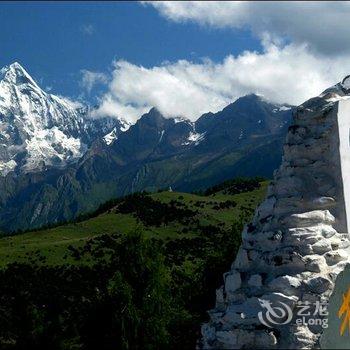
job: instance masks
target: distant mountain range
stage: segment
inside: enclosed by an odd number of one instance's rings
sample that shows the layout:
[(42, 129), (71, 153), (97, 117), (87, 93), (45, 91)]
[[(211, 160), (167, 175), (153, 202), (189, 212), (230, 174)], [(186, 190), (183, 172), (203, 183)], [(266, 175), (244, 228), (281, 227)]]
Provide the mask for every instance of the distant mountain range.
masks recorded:
[(37, 227), (47, 224), (69, 220), (81, 213), (93, 210), (100, 204), (110, 198), (142, 190), (152, 191), (170, 186), (179, 191), (190, 191), (199, 190), (235, 176), (253, 176), (258, 175), (270, 177), (281, 161), (282, 145), (294, 106), (274, 104), (257, 95), (250, 95), (240, 98), (219, 112), (203, 114), (195, 123), (183, 118), (166, 118), (154, 107), (132, 126), (121, 118), (104, 117), (97, 119), (92, 118), (90, 108), (44, 92), (17, 62), (0, 70), (0, 230), (7, 231)]

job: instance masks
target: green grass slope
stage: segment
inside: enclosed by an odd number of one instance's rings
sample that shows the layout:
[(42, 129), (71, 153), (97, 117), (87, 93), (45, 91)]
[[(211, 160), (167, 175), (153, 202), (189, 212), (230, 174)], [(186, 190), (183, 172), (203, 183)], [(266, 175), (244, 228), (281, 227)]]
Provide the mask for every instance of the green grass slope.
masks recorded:
[[(152, 237), (164, 240), (173, 240), (199, 236), (198, 225), (203, 226), (211, 225), (228, 229), (239, 217), (245, 211), (252, 211), (264, 196), (267, 184), (265, 181), (260, 188), (253, 191), (233, 195), (225, 194), (221, 191), (209, 196), (201, 196), (193, 194), (164, 191), (147, 195), (154, 200), (167, 204), (174, 202), (180, 207), (185, 207), (196, 213), (191, 219), (192, 225), (175, 220), (159, 225), (150, 225), (144, 223), (132, 213), (119, 213), (113, 208), (102, 214), (84, 221), (60, 226), (50, 229), (25, 233), (0, 239), (0, 266), (4, 266), (10, 263), (17, 262), (35, 261), (44, 264), (52, 265), (66, 263), (80, 264), (88, 261), (73, 259), (67, 252), (68, 247), (80, 247), (99, 235), (116, 233), (127, 234), (136, 230), (140, 230), (148, 237)], [(229, 201), (236, 203), (226, 208), (219, 207)]]

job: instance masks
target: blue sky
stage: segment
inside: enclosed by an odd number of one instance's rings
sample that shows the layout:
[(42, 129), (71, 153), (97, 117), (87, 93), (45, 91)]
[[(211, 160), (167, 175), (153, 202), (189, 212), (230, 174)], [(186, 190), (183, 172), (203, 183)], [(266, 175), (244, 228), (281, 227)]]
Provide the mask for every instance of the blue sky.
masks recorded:
[(1, 51), (0, 58), (0, 65), (3, 66), (18, 60), (34, 78), (39, 79), (43, 88), (52, 87), (52, 92), (75, 97), (80, 94), (79, 79), (81, 69), (96, 71), (109, 71), (112, 60), (123, 59), (138, 65), (149, 67), (159, 65), (164, 61), (175, 61), (182, 59), (197, 61), (204, 57), (208, 57), (215, 61), (221, 60), (230, 53), (238, 54), (244, 50), (261, 48), (259, 41), (248, 31), (223, 28), (218, 30), (191, 23), (179, 25), (162, 18), (154, 8), (135, 2), (85, 2), (9, 2), (0, 4), (0, 21), (1, 25), (0, 38)]
[(274, 102), (281, 103), (299, 104), (341, 80), (344, 76), (350, 74), (350, 2), (293, 2), (279, 1), (267, 2), (257, 1), (235, 2), (176, 1), (139, 3), (134, 2), (0, 2), (0, 67), (18, 60), (43, 88), (57, 94), (99, 105), (96, 115), (121, 116), (134, 121), (154, 105), (166, 116), (182, 116), (194, 120), (204, 113), (218, 111), (242, 95), (257, 93)]

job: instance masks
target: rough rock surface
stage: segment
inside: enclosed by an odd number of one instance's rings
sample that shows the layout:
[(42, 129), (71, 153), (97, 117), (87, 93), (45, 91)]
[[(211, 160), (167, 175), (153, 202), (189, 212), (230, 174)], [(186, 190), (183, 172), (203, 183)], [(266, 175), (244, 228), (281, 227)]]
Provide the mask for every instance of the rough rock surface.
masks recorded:
[[(216, 291), (216, 308), (209, 311), (210, 321), (202, 326), (202, 338), (199, 343), (199, 347), (212, 349), (269, 348), (297, 349), (319, 347), (319, 339), (323, 329), (319, 326), (301, 325), (295, 324), (297, 302), (327, 303), (332, 292), (337, 275), (344, 269), (349, 259), (349, 240), (346, 220), (345, 203), (341, 167), (341, 155), (339, 150), (338, 109), (339, 101), (347, 98), (347, 91), (344, 85), (338, 84), (317, 97), (307, 101), (297, 109), (287, 135), (284, 147), (284, 154), (280, 168), (275, 173), (265, 201), (257, 208), (253, 221), (246, 226), (242, 234), (243, 241), (230, 272), (224, 274), (224, 286)], [(271, 328), (263, 325), (258, 319), (259, 299), (268, 300), (274, 303), (282, 302), (290, 307), (293, 313), (293, 318), (289, 323), (277, 325)]]

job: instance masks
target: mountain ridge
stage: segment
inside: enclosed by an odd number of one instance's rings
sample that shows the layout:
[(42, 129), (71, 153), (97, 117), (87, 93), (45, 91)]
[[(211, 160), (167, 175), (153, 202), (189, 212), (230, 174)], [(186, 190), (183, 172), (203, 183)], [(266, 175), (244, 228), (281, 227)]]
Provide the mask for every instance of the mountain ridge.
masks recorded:
[[(11, 134), (8, 142), (15, 140), (15, 145), (30, 144), (29, 134), (35, 132), (34, 141), (43, 133), (42, 140), (60, 152), (61, 158), (51, 163), (46, 158), (52, 159), (46, 148), (38, 147), (45, 157), (36, 159), (29, 171), (21, 171), (28, 160), (27, 148), (16, 153), (17, 149), (12, 153), (0, 153), (0, 162), (15, 160), (16, 164), (15, 171), (9, 171), (0, 178), (0, 229), (7, 231), (38, 227), (47, 224), (69, 220), (82, 213), (92, 211), (103, 202), (112, 198), (144, 190), (153, 191), (170, 186), (176, 190), (185, 191), (200, 190), (235, 176), (261, 176), (270, 177), (280, 161), (283, 141), (294, 107), (274, 104), (255, 94), (242, 97), (218, 112), (204, 114), (197, 121), (192, 122), (183, 117), (165, 118), (156, 107), (144, 114), (132, 125), (112, 124), (116, 120), (105, 119), (91, 120), (86, 117), (84, 107), (72, 109), (65, 122), (55, 124), (55, 118), (62, 119), (64, 114), (57, 112), (46, 115), (47, 109), (36, 110), (31, 119), (43, 118), (46, 129), (38, 131), (38, 124), (30, 123), (24, 128), (14, 123), (16, 130)], [(32, 85), (30, 79), (26, 78), (24, 82), (25, 87), (29, 83), (31, 89), (22, 92), (29, 101), (30, 106), (35, 105), (37, 95), (46, 101), (50, 99), (49, 95)], [(69, 139), (77, 140), (86, 147), (74, 156), (70, 154), (72, 148), (68, 147), (68, 157), (64, 157), (68, 142), (54, 137), (57, 133)], [(0, 102), (0, 129), (10, 125), (12, 121), (17, 121), (12, 109), (7, 113), (2, 112)], [(19, 139), (15, 139), (16, 133), (23, 135)], [(53, 97), (54, 101), (61, 101), (60, 97)], [(25, 120), (28, 116), (22, 113)], [(67, 121), (71, 123), (65, 128)], [(14, 82), (19, 83), (15, 77)]]

